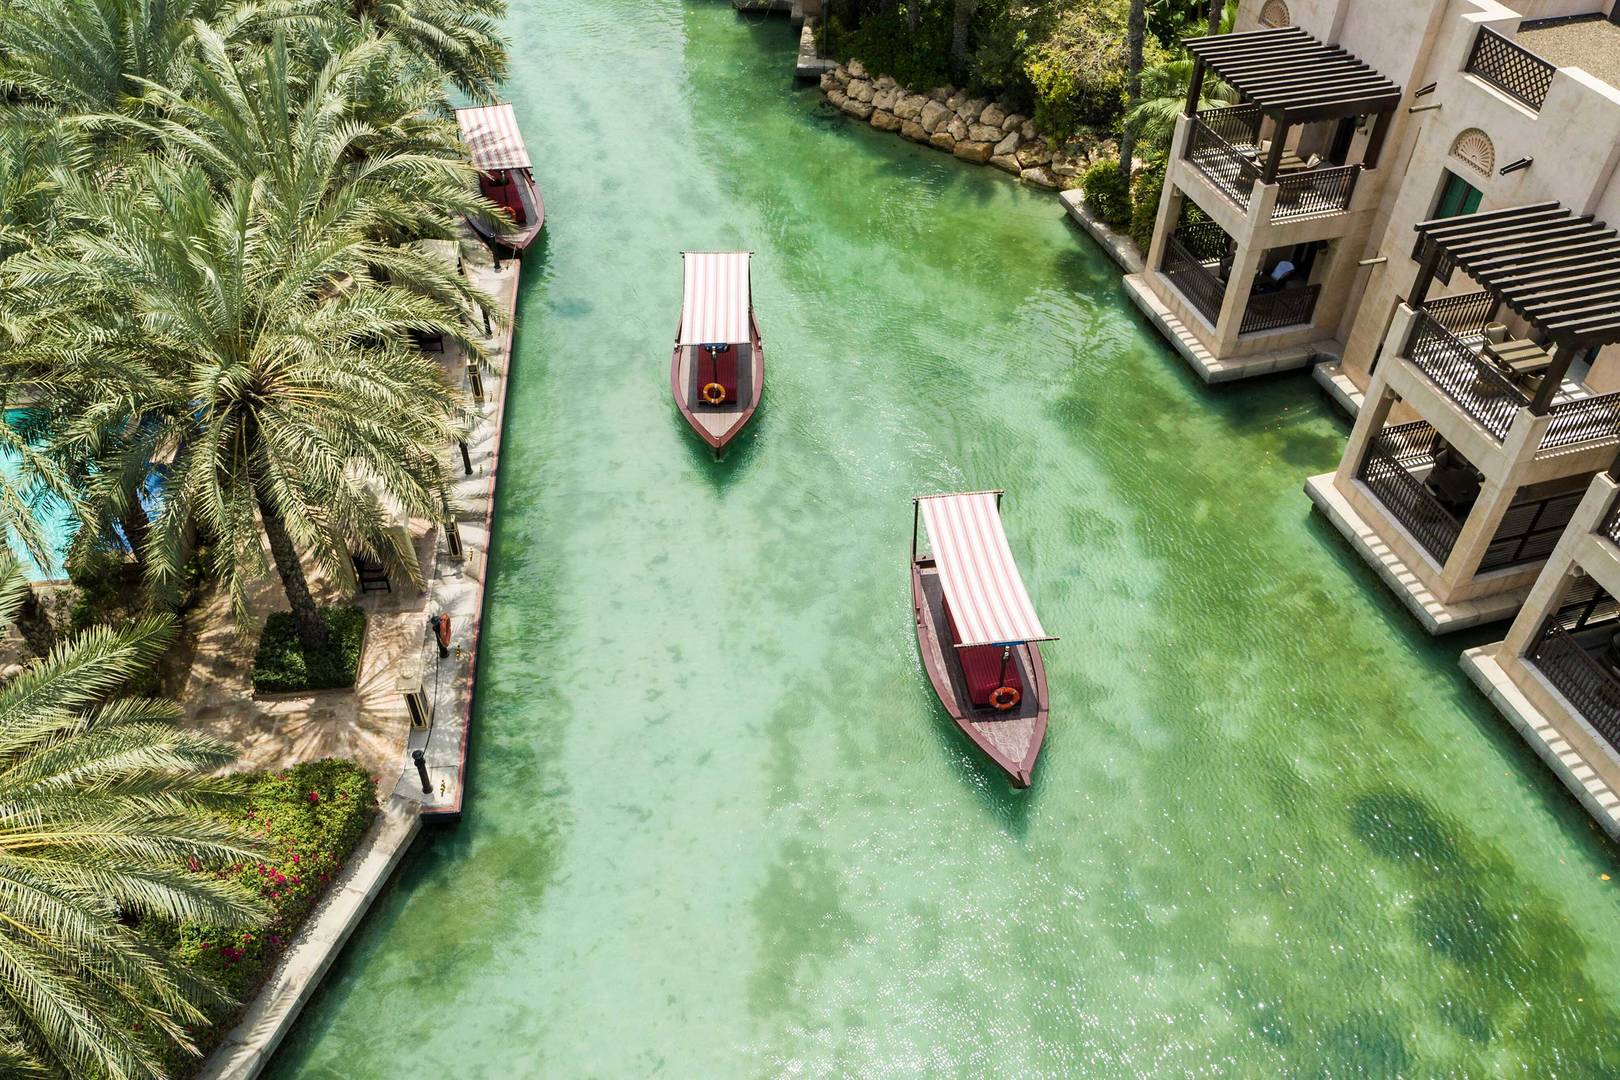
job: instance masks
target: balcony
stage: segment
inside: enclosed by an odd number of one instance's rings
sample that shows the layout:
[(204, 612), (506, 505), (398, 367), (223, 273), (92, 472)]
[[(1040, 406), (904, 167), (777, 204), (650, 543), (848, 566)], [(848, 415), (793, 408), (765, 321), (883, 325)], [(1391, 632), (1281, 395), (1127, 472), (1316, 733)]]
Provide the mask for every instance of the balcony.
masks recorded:
[(1620, 499), (1617, 499), (1614, 505), (1606, 516), (1600, 521), (1598, 529), (1599, 534), (1605, 537), (1618, 546), (1620, 546)]
[(1443, 504), (1427, 482), (1435, 469), (1449, 467), (1441, 459), (1443, 448), (1434, 429), (1426, 422), (1418, 421), (1385, 428), (1372, 442), (1357, 472), (1357, 479), (1369, 489), (1388, 514), (1405, 529), (1438, 565), (1446, 562), (1462, 531), (1462, 519)]
[[(1218, 323), (1229, 283), (1232, 240), (1216, 224), (1205, 222), (1183, 222), (1166, 240), (1161, 272), (1213, 327)], [(1309, 324), (1313, 318), (1321, 288), (1320, 284), (1282, 285), (1264, 292), (1259, 284), (1252, 289), (1245, 306), (1239, 328), (1239, 334), (1258, 333)]]
[(1487, 27), (1481, 26), (1465, 70), (1538, 112), (1542, 108), (1557, 68), (1534, 53)]
[[(1258, 106), (1244, 105), (1203, 110), (1191, 118), (1185, 156), (1233, 206), (1246, 211), (1257, 187), (1261, 185), (1268, 145), (1260, 136), (1261, 116)], [(1274, 223), (1313, 217), (1348, 213), (1363, 165), (1330, 166), (1286, 153), (1280, 162), (1276, 180), (1278, 193), (1269, 218)]]
[(1620, 750), (1620, 658), (1615, 639), (1616, 624), (1611, 620), (1595, 627), (1585, 624), (1567, 630), (1558, 616), (1548, 623), (1525, 657), (1613, 749)]

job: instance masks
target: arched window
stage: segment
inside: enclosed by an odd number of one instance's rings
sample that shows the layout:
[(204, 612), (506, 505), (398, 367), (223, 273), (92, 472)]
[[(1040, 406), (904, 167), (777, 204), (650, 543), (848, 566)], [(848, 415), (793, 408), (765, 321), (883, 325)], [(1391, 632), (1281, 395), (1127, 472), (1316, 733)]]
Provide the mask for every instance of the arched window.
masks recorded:
[(1291, 26), (1291, 17), (1287, 4), (1282, 0), (1267, 0), (1261, 11), (1259, 22), (1263, 28), (1276, 28)]
[(1477, 128), (1468, 128), (1458, 135), (1451, 148), (1451, 154), (1481, 174), (1488, 176), (1493, 172), (1495, 157), (1494, 145), (1486, 133)]

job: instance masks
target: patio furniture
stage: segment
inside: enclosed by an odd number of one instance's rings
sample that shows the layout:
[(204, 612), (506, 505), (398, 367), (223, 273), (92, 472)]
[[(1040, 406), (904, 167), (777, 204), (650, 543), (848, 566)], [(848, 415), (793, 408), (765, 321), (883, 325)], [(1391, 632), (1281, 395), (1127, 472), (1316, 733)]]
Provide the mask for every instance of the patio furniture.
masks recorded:
[(1543, 347), (1527, 339), (1509, 339), (1494, 343), (1488, 337), (1483, 347), (1485, 354), (1515, 380), (1525, 379), (1541, 375), (1551, 366), (1552, 358)]

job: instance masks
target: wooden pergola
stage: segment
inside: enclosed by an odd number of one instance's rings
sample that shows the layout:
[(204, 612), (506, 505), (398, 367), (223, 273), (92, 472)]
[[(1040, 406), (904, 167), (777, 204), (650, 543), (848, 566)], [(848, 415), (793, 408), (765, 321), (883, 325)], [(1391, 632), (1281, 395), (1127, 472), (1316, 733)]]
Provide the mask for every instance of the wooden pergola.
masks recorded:
[(1416, 226), (1424, 249), (1420, 269), (1411, 292), (1411, 306), (1422, 309), (1441, 261), (1450, 260), (1487, 292), (1542, 332), (1552, 345), (1552, 361), (1531, 408), (1543, 412), (1575, 356), (1592, 347), (1620, 343), (1620, 233), (1589, 215), (1578, 215), (1559, 203), (1550, 201), (1514, 208), (1423, 222)]
[(1205, 72), (1212, 70), (1278, 126), (1262, 174), (1268, 184), (1276, 179), (1289, 126), (1371, 115), (1378, 117), (1365, 154), (1365, 167), (1375, 167), (1403, 90), (1342, 47), (1326, 45), (1302, 29), (1292, 26), (1245, 33), (1191, 38), (1183, 42), (1195, 60), (1187, 101), (1187, 116), (1197, 115)]

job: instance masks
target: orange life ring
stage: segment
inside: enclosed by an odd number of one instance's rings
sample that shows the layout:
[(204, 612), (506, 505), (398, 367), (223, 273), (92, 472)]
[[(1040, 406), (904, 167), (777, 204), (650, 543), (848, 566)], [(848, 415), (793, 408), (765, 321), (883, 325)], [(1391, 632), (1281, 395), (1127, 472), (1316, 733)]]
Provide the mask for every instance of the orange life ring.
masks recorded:
[(990, 694), (990, 704), (998, 711), (1007, 711), (1017, 706), (1021, 700), (1021, 693), (1017, 688), (1009, 686), (1001, 686)]
[(713, 405), (722, 404), (726, 398), (726, 388), (718, 382), (709, 382), (701, 389), (701, 396), (706, 403)]

